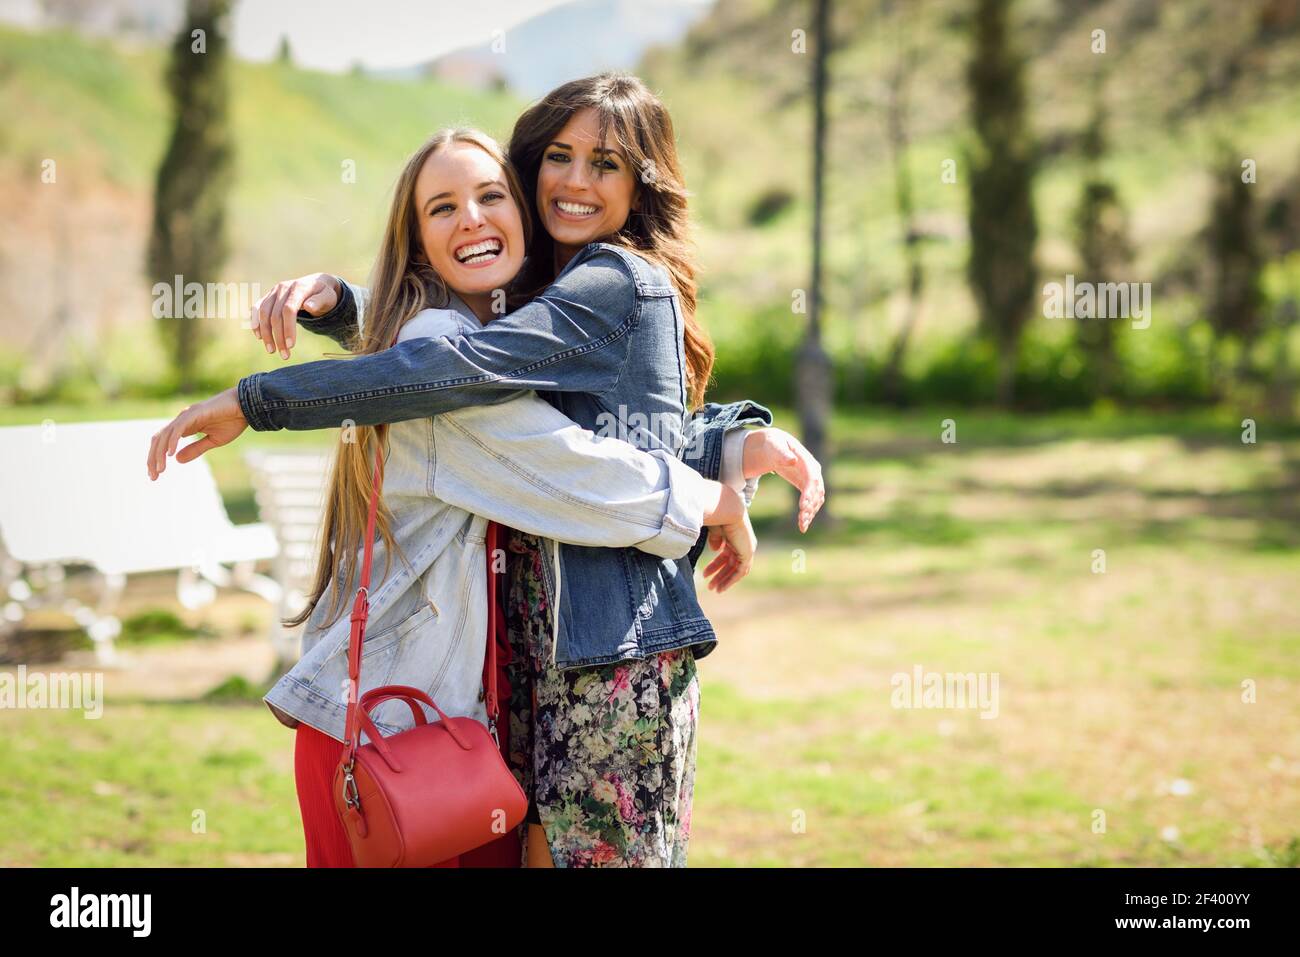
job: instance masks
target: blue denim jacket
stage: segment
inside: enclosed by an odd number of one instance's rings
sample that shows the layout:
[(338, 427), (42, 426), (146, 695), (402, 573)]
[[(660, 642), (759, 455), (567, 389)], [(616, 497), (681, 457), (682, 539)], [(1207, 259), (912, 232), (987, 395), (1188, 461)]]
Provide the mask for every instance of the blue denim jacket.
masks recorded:
[[(361, 426), (426, 417), (460, 407), (504, 401), (521, 389), (535, 389), (568, 417), (598, 435), (617, 436), (644, 450), (666, 449), (709, 478), (718, 479), (725, 432), (738, 425), (769, 425), (771, 412), (756, 403), (710, 404), (688, 419), (682, 313), (667, 271), (620, 246), (594, 242), (579, 252), (542, 295), (472, 335), (412, 340), (375, 354), (342, 361), (324, 360), (251, 375), (239, 381), (238, 397), (245, 416), (254, 430), (332, 428), (350, 421)], [(700, 658), (716, 646), (716, 633), (698, 605), (693, 568), (706, 543), (703, 532), (685, 559), (661, 558), (635, 550), (559, 545), (559, 570), (546, 563), (545, 576), (559, 621), (551, 659), (561, 669), (603, 664), (690, 646)], [(556, 588), (561, 573), (567, 588)]]

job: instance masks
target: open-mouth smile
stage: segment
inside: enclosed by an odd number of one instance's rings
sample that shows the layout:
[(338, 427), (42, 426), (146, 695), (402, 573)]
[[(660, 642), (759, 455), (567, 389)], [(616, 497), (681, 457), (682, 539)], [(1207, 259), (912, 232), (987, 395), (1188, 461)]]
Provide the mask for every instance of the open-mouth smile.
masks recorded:
[(454, 256), (460, 264), (473, 267), (487, 265), (500, 257), (503, 247), (502, 241), (497, 238), (489, 238), (460, 246), (454, 250)]
[(578, 220), (589, 218), (599, 212), (600, 207), (588, 204), (562, 200), (555, 200), (552, 205), (560, 214), (564, 218)]

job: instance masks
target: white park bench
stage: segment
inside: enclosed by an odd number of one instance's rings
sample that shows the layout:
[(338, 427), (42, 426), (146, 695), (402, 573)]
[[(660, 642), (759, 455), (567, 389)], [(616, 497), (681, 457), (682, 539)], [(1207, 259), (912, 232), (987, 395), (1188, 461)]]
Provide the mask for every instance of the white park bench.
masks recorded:
[[(205, 459), (182, 465), (173, 460), (155, 483), (147, 476), (146, 461), (151, 438), (169, 419), (62, 424), (48, 420), (41, 425), (0, 428), (0, 597), (5, 625), (16, 626), (30, 608), (54, 605), (67, 612), (90, 634), (102, 664), (113, 660), (113, 641), (122, 627), (113, 612), (129, 574), (178, 571), (178, 600), (190, 609), (213, 599), (216, 585), (242, 587), (279, 606), (284, 592), (276, 581), (254, 573), (255, 562), (279, 555), (277, 539), (268, 524), (232, 525)], [(93, 607), (63, 595), (64, 567), (71, 564), (87, 564), (100, 574), (99, 600)], [(28, 579), (49, 584), (39, 595)]]
[(277, 655), (281, 662), (292, 661), (298, 654), (301, 628), (289, 631), (279, 627), (279, 620), (297, 615), (303, 608), (315, 575), (319, 534), (328, 478), (332, 465), (332, 456), (325, 450), (254, 450), (245, 454), (245, 463), (249, 468), (260, 518), (272, 528), (281, 548), (272, 563), (272, 575), (281, 588), (275, 636)]

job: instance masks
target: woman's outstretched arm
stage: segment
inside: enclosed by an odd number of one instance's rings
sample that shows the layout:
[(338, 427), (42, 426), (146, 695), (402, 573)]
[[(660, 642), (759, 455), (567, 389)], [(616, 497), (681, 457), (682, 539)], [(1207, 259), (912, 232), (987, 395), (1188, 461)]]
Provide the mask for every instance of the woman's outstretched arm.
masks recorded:
[(239, 381), (237, 396), (249, 426), (260, 432), (285, 428), (299, 430), (336, 427), (346, 419), (362, 426), (425, 417), (468, 405), (498, 402), (519, 389), (602, 393), (615, 386), (628, 358), (629, 334), (639, 317), (634, 279), (627, 264), (611, 249), (587, 246), (560, 277), (536, 299), (469, 336), (414, 339), (385, 350), (345, 361), (324, 360), (251, 375)]

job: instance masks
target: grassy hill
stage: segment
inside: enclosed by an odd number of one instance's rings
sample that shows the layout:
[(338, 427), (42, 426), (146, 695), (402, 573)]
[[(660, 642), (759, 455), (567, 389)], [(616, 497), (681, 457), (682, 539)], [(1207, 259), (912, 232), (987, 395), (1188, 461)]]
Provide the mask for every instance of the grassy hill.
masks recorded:
[[(163, 81), (166, 59), (162, 50), (128, 51), (66, 32), (32, 34), (0, 27), (0, 111), (16, 120), (0, 128), (0, 193), (10, 226), (0, 241), (0, 290), (13, 308), (0, 319), (9, 378), (55, 359), (49, 329), (63, 318), (57, 349), (71, 352), (72, 372), (138, 382), (161, 381), (166, 372), (148, 325), (150, 298), (142, 270), (156, 167), (170, 131), (171, 109)], [(300, 70), (286, 65), (233, 63), (232, 118), (237, 146), (236, 185), (229, 206), (232, 255), (223, 280), (268, 286), (279, 279), (324, 267), (363, 278), (371, 265), (391, 186), (403, 159), (435, 128), (467, 121), (504, 137), (521, 105), (507, 95), (463, 91), (433, 81), (401, 82)], [(257, 357), (249, 333), (230, 327), (210, 359), (244, 372)], [(55, 160), (56, 182), (41, 183), (42, 162)], [(356, 183), (343, 183), (343, 162), (355, 162)]]
[[(1028, 93), (1044, 164), (1036, 185), (1042, 282), (1079, 270), (1069, 222), (1082, 185), (1077, 140), (1087, 115), (1089, 84), (1104, 73), (1113, 149), (1106, 165), (1129, 212), (1135, 254), (1128, 279), (1156, 283), (1153, 327), (1140, 335), (1121, 334), (1119, 347), (1139, 390), (1161, 399), (1202, 395), (1209, 336), (1188, 280), (1206, 269), (1193, 244), (1207, 217), (1215, 144), (1257, 161), (1261, 213), (1287, 194), (1300, 211), (1300, 9), (1286, 0), (1160, 4), (1144, 0), (1020, 0), (1015, 34), (1029, 65)], [(29, 34), (0, 27), (0, 106), (17, 121), (0, 128), (0, 192), (12, 226), (0, 239), (0, 288), (17, 307), (0, 314), (0, 386), (64, 362), (72, 374), (61, 393), (153, 382), (165, 388), (165, 367), (148, 326), (148, 290), (141, 275), (153, 176), (170, 124), (162, 50), (125, 50), (65, 33)], [(877, 367), (905, 312), (903, 247), (884, 123), (888, 79), (905, 49), (917, 57), (908, 94), (909, 155), (927, 274), (926, 297), (907, 368), (929, 399), (977, 399), (992, 359), (966, 343), (975, 312), (962, 275), (967, 255), (964, 155), (968, 137), (965, 81), (971, 0), (930, 0), (907, 4), (840, 2), (834, 28), (828, 209), (827, 335), (842, 368), (841, 398), (870, 396)], [(811, 29), (808, 5), (762, 0), (721, 0), (680, 45), (651, 53), (641, 71), (671, 106), (699, 227), (702, 274), (701, 317), (719, 342), (719, 397), (746, 391), (776, 402), (788, 397), (790, 352), (805, 318), (791, 313), (791, 291), (808, 286), (809, 57), (791, 51), (791, 31)], [(502, 94), (466, 92), (440, 84), (318, 73), (281, 65), (235, 63), (232, 106), (238, 149), (227, 280), (263, 284), (321, 267), (361, 278), (368, 272), (388, 191), (401, 160), (429, 131), (448, 122), (471, 121), (503, 137), (523, 103)], [(1048, 402), (1070, 401), (1069, 323), (1037, 320), (1029, 326), (1025, 373)], [(273, 364), (232, 328), (207, 360), (213, 382)], [(57, 161), (57, 184), (39, 180), (44, 159)], [(942, 163), (957, 161), (958, 183), (941, 182)], [(340, 170), (347, 159), (356, 163), (357, 183), (343, 184)], [(1090, 52), (1095, 29), (1106, 30), (1107, 53)], [(1270, 238), (1275, 253), (1300, 239)]]

